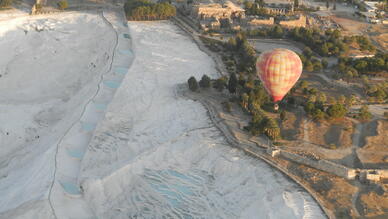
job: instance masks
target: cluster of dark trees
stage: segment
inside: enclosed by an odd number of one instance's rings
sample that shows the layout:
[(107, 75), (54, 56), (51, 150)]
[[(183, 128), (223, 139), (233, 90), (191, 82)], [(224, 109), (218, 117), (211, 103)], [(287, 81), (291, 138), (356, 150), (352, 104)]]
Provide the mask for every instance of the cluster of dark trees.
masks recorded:
[(376, 49), (369, 39), (364, 36), (347, 36), (343, 37), (338, 29), (331, 30), (331, 29), (325, 31), (315, 28), (310, 28), (298, 27), (291, 29), (285, 29), (278, 25), (274, 25), (276, 26), (247, 31), (244, 33), (248, 36), (255, 37), (288, 38), (304, 44), (309, 47), (313, 51), (322, 56), (339, 56), (348, 52), (349, 50), (349, 44), (356, 43), (360, 48), (360, 50), (365, 51), (375, 52)]
[(124, 5), (124, 9), (128, 20), (160, 20), (167, 19), (171, 17), (176, 15), (176, 8), (172, 5), (166, 2), (160, 3), (154, 3), (150, 1), (146, 0), (128, 0)]
[(342, 54), (347, 52), (349, 48), (348, 48), (347, 44), (343, 42), (343, 39), (339, 30), (327, 30), (324, 32), (321, 30), (314, 28), (295, 27), (288, 34), (289, 38), (293, 39), (293, 40), (301, 42), (308, 46), (317, 53), (322, 56), (338, 56)]
[(245, 127), (245, 129), (255, 136), (260, 134), (264, 134), (272, 140), (278, 140), (281, 136), (280, 129), (277, 121), (273, 118), (266, 116), (263, 109), (270, 109), (272, 104), (270, 98), (267, 94), (260, 82), (257, 81), (253, 82), (253, 88), (251, 83), (243, 81), (240, 81), (239, 83), (242, 89), (238, 89), (241, 91), (239, 97), (241, 106), (244, 110), (252, 115), (252, 118), (248, 126)]
[(369, 102), (374, 103), (374, 102), (383, 103), (387, 101), (388, 99), (388, 83), (384, 82), (376, 83), (371, 83), (368, 78), (367, 76), (363, 75), (362, 78), (362, 82), (363, 80), (365, 94), (369, 96)]
[[(338, 56), (345, 53), (349, 50), (348, 46), (341, 34), (339, 30), (331, 30), (323, 31), (319, 29), (315, 28), (310, 28), (298, 27), (291, 29), (285, 29), (278, 25), (274, 25), (276, 26), (271, 27), (248, 31), (247, 30), (246, 35), (253, 37), (260, 37), (283, 38), (288, 38), (304, 44), (313, 50), (313, 51), (322, 56)], [(356, 42), (360, 42), (365, 43), (366, 46), (365, 40), (364, 39)], [(366, 47), (372, 46), (374, 48), (371, 44)]]
[(285, 33), (286, 29), (285, 31), (280, 25), (275, 25), (272, 27), (270, 27), (258, 29), (248, 30), (242, 33), (250, 37), (261, 37), (280, 38), (284, 38)]
[(248, 126), (244, 128), (249, 131), (253, 135), (264, 134), (271, 139), (275, 140), (280, 138), (280, 129), (276, 120), (265, 115), (263, 108), (271, 108), (271, 104), (270, 98), (262, 86), (260, 81), (254, 80), (252, 76), (246, 81), (242, 75), (237, 78), (236, 74), (232, 73), (229, 78), (223, 77), (212, 81), (207, 75), (204, 75), (198, 83), (194, 76), (189, 78), (188, 83), (190, 90), (195, 91), (199, 89), (199, 87), (204, 88), (214, 88), (221, 92), (226, 88), (228, 89), (229, 93), (235, 95), (238, 99), (241, 106), (246, 112), (252, 115), (252, 119)]
[(302, 54), (298, 54), (303, 64), (303, 69), (310, 72), (315, 71), (319, 71), (327, 67), (328, 65), (328, 63), (326, 59), (322, 59), (321, 61), (317, 58), (313, 56), (313, 52), (309, 47), (305, 47)]
[(357, 43), (362, 51), (366, 51), (375, 52), (376, 50), (375, 46), (372, 43), (367, 37), (360, 35), (356, 36), (345, 36), (343, 39), (343, 40), (346, 44)]
[(238, 70), (242, 72), (255, 73), (256, 53), (254, 49), (249, 43), (246, 38), (245, 34), (241, 33), (237, 33), (235, 38), (230, 38), (225, 48), (226, 49), (230, 51), (233, 55), (234, 56), (234, 60), (237, 62), (237, 66)]
[(367, 57), (358, 59), (346, 58), (340, 58), (338, 67), (339, 71), (345, 75), (349, 71), (356, 74), (353, 76), (356, 76), (360, 74), (366, 74), (373, 75), (379, 72), (384, 72), (382, 71), (388, 72), (388, 53), (385, 54), (379, 53), (372, 57)]
[(215, 80), (213, 80), (208, 76), (205, 73), (205, 76), (204, 74), (199, 82), (198, 82), (196, 78), (193, 76), (188, 79), (188, 85), (190, 90), (194, 92), (198, 90), (200, 87), (203, 88), (210, 88), (212, 87), (217, 90), (221, 92), (226, 88), (230, 86), (229, 84), (228, 86), (228, 78), (226, 77), (221, 77)]
[(359, 111), (358, 118), (362, 120), (370, 120), (372, 118), (372, 114), (371, 114), (367, 105), (363, 105), (360, 109)]
[(308, 81), (302, 81), (298, 84), (297, 89), (301, 89), (306, 98), (305, 104), (304, 105), (304, 109), (307, 114), (315, 120), (318, 121), (329, 119), (337, 119), (344, 118), (348, 111), (351, 106), (355, 104), (356, 100), (356, 97), (352, 95), (353, 96), (346, 97), (343, 95), (339, 96), (338, 99), (331, 97), (327, 98), (326, 94), (318, 91), (316, 88), (309, 88)]
[(68, 4), (67, 0), (62, 0), (58, 2), (57, 5), (60, 10), (66, 10), (64, 9), (68, 8)]
[(3, 8), (11, 6), (11, 5), (13, 2), (13, 0), (0, 0), (0, 8)]
[(254, 1), (256, 2), (245, 1), (244, 4), (245, 11), (246, 15), (250, 15), (265, 16), (269, 16), (271, 15), (264, 7), (265, 2), (262, 0)]

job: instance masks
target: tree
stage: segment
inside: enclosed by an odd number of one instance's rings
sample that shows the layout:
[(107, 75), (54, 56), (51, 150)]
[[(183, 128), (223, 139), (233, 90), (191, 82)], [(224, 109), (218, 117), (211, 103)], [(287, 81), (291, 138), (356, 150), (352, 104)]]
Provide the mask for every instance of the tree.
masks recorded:
[(0, 8), (6, 7), (10, 6), (13, 2), (13, 0), (0, 0)]
[(166, 19), (176, 15), (176, 8), (172, 5), (166, 2), (156, 3), (146, 0), (128, 0), (124, 5), (124, 7), (125, 13), (128, 19), (133, 20), (149, 20)]
[(321, 62), (321, 63), (323, 67), (323, 68), (327, 68), (328, 66), (328, 61), (326, 59), (322, 59)]
[(283, 109), (280, 113), (280, 119), (281, 121), (285, 121), (286, 119), (286, 111), (284, 110)]
[(311, 114), (315, 109), (315, 104), (312, 102), (307, 102), (305, 106), (304, 107), (305, 112), (309, 114)]
[(255, 0), (255, 3), (259, 5), (260, 8), (262, 8), (266, 5), (265, 4), (264, 0)]
[(326, 113), (332, 118), (342, 118), (346, 115), (347, 111), (343, 104), (341, 104), (337, 103), (337, 104), (332, 105), (328, 107)]
[(303, 80), (300, 82), (300, 87), (302, 90), (306, 88), (308, 88), (309, 85), (307, 81)]
[(194, 92), (195, 91), (198, 89), (198, 83), (196, 79), (195, 80), (195, 76), (194, 78), (193, 76), (189, 78), (188, 81), (188, 85), (190, 90)]
[(328, 104), (332, 105), (338, 102), (336, 100), (333, 96), (329, 96), (328, 100)]
[(309, 89), (308, 93), (314, 95), (316, 95), (318, 93), (318, 89), (313, 87), (314, 88)]
[(310, 96), (309, 94), (308, 101), (308, 102), (312, 102), (313, 103), (317, 101), (317, 96), (313, 94), (311, 94)]
[(349, 82), (353, 77), (353, 72), (351, 71), (347, 71), (345, 74), (346, 81), (349, 83)]
[(367, 66), (368, 66), (368, 63), (366, 61), (360, 60), (360, 61), (356, 63), (355, 68), (357, 71), (361, 72), (365, 71)]
[(297, 8), (299, 7), (299, 1), (298, 0), (294, 0), (294, 7)]
[(351, 107), (355, 104), (356, 100), (356, 97), (353, 95), (352, 95), (346, 99), (346, 105), (349, 109)]
[(226, 77), (222, 77), (218, 79), (213, 83), (213, 87), (219, 91), (222, 92), (225, 87), (226, 87), (226, 83), (227, 81)]
[(310, 58), (311, 57), (313, 53), (311, 49), (309, 48), (311, 47), (306, 46), (303, 51), (303, 54), (308, 58)]
[(68, 4), (67, 0), (62, 0), (57, 3), (59, 9), (62, 10), (66, 10), (64, 9), (68, 8)]
[(275, 25), (271, 32), (271, 34), (272, 36), (278, 38), (282, 38), (283, 36), (283, 32), (284, 32), (281, 26), (279, 25)]
[(360, 109), (359, 118), (362, 120), (370, 120), (372, 118), (372, 114), (369, 111), (369, 109), (367, 105), (363, 105)]
[(329, 55), (329, 49), (327, 43), (324, 43), (321, 47), (320, 49), (321, 55), (325, 56)]
[(316, 101), (321, 103), (324, 104), (327, 100), (326, 94), (322, 92), (318, 94), (317, 99)]
[(230, 37), (228, 41), (228, 46), (230, 49), (235, 50), (236, 48), (236, 44), (237, 46), (235, 38), (231, 37)]
[(340, 97), (338, 99), (338, 103), (341, 104), (345, 104), (346, 98), (344, 95), (340, 95)]
[(326, 115), (326, 113), (320, 109), (315, 109), (313, 113), (312, 112), (313, 119), (317, 121), (321, 121), (325, 119)]
[(205, 76), (204, 74), (199, 82), (199, 86), (203, 88), (210, 88), (211, 84), (211, 80), (210, 77), (208, 77), (205, 73)]
[(314, 59), (313, 62), (313, 67), (314, 71), (319, 71), (323, 69), (323, 67), (320, 61), (316, 59)]
[(268, 136), (271, 140), (275, 140), (279, 138), (280, 136), (280, 129), (277, 124), (277, 122), (273, 119), (271, 118), (267, 120), (264, 127), (264, 134)]
[(241, 106), (246, 110), (248, 109), (249, 97), (250, 96), (246, 93), (243, 93), (241, 96)]
[(309, 60), (308, 59), (305, 63), (304, 69), (309, 72), (312, 72), (314, 69), (314, 67), (311, 61)]
[(236, 89), (238, 84), (238, 81), (235, 73), (232, 73), (229, 79), (228, 85), (228, 89), (230, 93), (236, 93)]

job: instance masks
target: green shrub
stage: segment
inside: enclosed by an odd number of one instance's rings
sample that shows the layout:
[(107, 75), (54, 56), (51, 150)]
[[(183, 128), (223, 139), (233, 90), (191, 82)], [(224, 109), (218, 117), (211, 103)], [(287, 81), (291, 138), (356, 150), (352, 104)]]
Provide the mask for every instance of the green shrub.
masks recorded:
[(337, 104), (332, 105), (328, 107), (326, 113), (332, 118), (342, 118), (346, 115), (347, 111), (347, 110), (344, 105), (340, 104), (337, 103)]
[(367, 105), (363, 105), (360, 109), (359, 118), (362, 120), (370, 120), (372, 118), (372, 114), (369, 111), (369, 109)]
[(66, 10), (64, 9), (68, 8), (68, 4), (67, 0), (62, 0), (57, 3), (59, 9), (62, 10)]
[(222, 92), (225, 87), (226, 87), (227, 83), (227, 79), (226, 77), (222, 77), (213, 82), (213, 88), (217, 89), (218, 91)]
[(225, 112), (231, 112), (232, 108), (230, 102), (225, 101), (227, 102), (222, 102), (222, 106), (223, 105), (225, 110), (227, 111)]
[(196, 79), (195, 80), (195, 76), (194, 78), (193, 76), (189, 78), (188, 81), (188, 85), (190, 90), (192, 91), (196, 91), (198, 88), (198, 83)]
[(203, 88), (210, 88), (211, 84), (211, 80), (210, 77), (205, 74), (205, 76), (204, 74), (199, 82), (199, 86)]
[(160, 3), (154, 3), (150, 1), (146, 0), (129, 0), (124, 4), (124, 8), (127, 18), (131, 20), (156, 20), (167, 19), (176, 15), (176, 8), (172, 5), (166, 2)]

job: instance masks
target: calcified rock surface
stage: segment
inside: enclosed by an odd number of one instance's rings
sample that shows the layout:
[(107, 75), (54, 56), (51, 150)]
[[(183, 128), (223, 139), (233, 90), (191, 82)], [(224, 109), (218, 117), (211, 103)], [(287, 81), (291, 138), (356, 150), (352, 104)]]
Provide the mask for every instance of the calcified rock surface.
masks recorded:
[(261, 161), (247, 156), (227, 145), (221, 133), (210, 123), (205, 110), (200, 104), (180, 97), (176, 93), (176, 85), (184, 82), (192, 75), (200, 78), (204, 73), (216, 78), (214, 64), (208, 56), (200, 51), (194, 43), (169, 22), (131, 22), (129, 25), (135, 56), (134, 62), (108, 109), (105, 120), (99, 123), (82, 164), (81, 177), (86, 200), (98, 217), (105, 218), (149, 217), (204, 218), (324, 218), (323, 213), (309, 195), (278, 172)]

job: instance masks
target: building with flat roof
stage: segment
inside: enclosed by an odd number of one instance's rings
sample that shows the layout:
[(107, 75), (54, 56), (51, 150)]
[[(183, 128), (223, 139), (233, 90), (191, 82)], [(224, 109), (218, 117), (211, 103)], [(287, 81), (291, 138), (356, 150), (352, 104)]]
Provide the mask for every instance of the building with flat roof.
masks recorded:
[(245, 10), (229, 1), (224, 4), (213, 3), (211, 4), (199, 4), (193, 5), (192, 9), (192, 13), (191, 13), (194, 18), (201, 20), (210, 19), (208, 18), (225, 19), (229, 19), (244, 18), (245, 16)]

